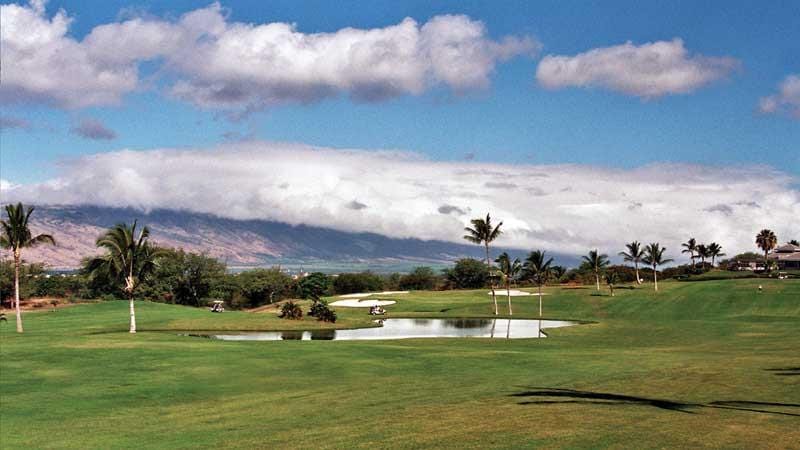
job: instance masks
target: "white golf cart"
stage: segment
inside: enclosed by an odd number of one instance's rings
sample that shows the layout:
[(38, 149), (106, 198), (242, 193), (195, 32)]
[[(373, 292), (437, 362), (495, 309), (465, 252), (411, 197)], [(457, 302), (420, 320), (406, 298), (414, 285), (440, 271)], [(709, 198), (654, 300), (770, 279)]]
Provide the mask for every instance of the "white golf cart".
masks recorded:
[(224, 302), (221, 300), (214, 300), (210, 308), (210, 312), (221, 313), (225, 311), (224, 306)]

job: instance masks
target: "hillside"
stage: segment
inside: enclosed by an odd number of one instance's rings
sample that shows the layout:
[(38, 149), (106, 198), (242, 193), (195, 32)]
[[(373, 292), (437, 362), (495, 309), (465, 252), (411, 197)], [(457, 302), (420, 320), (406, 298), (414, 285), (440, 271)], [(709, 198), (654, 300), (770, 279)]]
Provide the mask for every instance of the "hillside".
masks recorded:
[[(395, 239), (373, 233), (349, 233), (331, 229), (258, 220), (233, 220), (202, 214), (170, 210), (158, 210), (143, 212), (139, 210), (88, 206), (39, 206), (32, 217), (32, 229), (36, 232), (53, 234), (59, 244), (55, 247), (43, 246), (26, 252), (26, 260), (44, 262), (52, 269), (70, 269), (78, 266), (82, 258), (96, 253), (95, 240), (103, 230), (120, 222), (130, 222), (137, 219), (152, 230), (152, 239), (160, 245), (205, 253), (227, 263), (231, 268), (281, 265), (297, 269), (337, 271), (355, 270), (402, 271), (416, 265), (442, 266), (464, 256), (480, 258), (484, 255), (479, 246), (412, 239)], [(575, 258), (561, 255), (555, 255), (560, 264), (575, 264)], [(522, 258), (524, 251), (505, 249)], [(496, 248), (495, 254), (505, 250)]]

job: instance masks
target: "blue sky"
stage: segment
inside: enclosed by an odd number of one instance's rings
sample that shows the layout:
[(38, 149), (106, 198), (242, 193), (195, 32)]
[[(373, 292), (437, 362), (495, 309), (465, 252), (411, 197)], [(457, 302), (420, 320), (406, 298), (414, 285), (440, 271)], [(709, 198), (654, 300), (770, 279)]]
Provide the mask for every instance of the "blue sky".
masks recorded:
[(662, 242), (672, 250), (691, 235), (701, 242), (720, 242), (729, 252), (752, 250), (754, 233), (771, 227), (782, 241), (798, 237), (800, 209), (800, 6), (799, 2), (568, 2), (294, 1), (198, 3), (182, 2), (32, 2), (2, 5), (2, 82), (0, 86), (0, 193), (5, 200), (31, 203), (179, 209), (240, 219), (261, 219), (401, 237), (461, 241), (462, 228), (476, 215), (488, 212), (505, 223), (500, 245), (581, 253), (589, 247), (616, 253), (625, 241)]
[[(758, 111), (759, 98), (774, 94), (783, 78), (800, 71), (800, 2), (729, 2), (722, 9), (719, 4), (698, 2), (502, 2), (293, 2), (225, 2), (229, 22), (255, 23), (292, 22), (303, 33), (334, 32), (345, 27), (382, 28), (410, 17), (422, 23), (439, 14), (464, 14), (485, 24), (490, 38), (529, 34), (544, 46), (536, 57), (520, 56), (497, 64), (488, 87), (460, 94), (438, 86), (419, 95), (402, 95), (380, 102), (358, 102), (342, 94), (306, 104), (273, 105), (234, 121), (218, 110), (200, 108), (162, 94), (170, 75), (157, 76), (153, 84), (124, 95), (120, 105), (59, 109), (33, 102), (4, 102), (1, 115), (26, 121), (30, 127), (2, 129), (2, 178), (18, 183), (40, 182), (54, 175), (59, 161), (77, 156), (125, 148), (210, 147), (239, 135), (271, 141), (290, 141), (337, 148), (398, 149), (423, 153), (432, 159), (541, 164), (576, 163), (620, 167), (634, 167), (661, 161), (724, 165), (767, 164), (794, 174), (800, 174), (800, 122), (788, 114), (763, 114)], [(596, 48), (670, 40), (681, 37), (689, 53), (737, 59), (741, 65), (722, 78), (687, 93), (646, 99), (600, 88), (543, 89), (534, 78), (538, 62), (545, 54), (573, 55)], [(96, 26), (139, 15), (169, 20), (208, 4), (188, 2), (54, 2), (47, 3), (47, 17), (62, 7), (72, 19), (68, 35), (80, 41)], [(84, 119), (98, 120), (117, 135), (111, 140), (89, 140), (69, 131)], [(144, 62), (139, 65), (140, 80), (152, 74), (157, 64)]]

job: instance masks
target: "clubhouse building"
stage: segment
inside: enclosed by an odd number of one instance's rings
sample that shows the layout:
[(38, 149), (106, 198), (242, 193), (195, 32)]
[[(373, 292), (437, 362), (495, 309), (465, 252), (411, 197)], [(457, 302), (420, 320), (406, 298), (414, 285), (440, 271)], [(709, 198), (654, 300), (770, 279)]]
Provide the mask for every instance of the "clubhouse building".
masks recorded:
[(787, 243), (776, 248), (768, 255), (767, 259), (775, 262), (780, 270), (793, 269), (800, 269), (800, 246)]

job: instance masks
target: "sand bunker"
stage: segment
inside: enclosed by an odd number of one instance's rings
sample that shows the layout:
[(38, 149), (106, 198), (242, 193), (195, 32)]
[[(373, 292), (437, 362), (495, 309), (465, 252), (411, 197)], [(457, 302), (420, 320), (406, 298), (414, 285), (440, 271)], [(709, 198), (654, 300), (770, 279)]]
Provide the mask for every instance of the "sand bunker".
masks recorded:
[(343, 298), (362, 298), (367, 297), (373, 295), (385, 295), (406, 294), (410, 291), (382, 291), (384, 292), (370, 293), (357, 293), (341, 295), (338, 297)]
[(354, 299), (350, 300), (339, 300), (331, 303), (330, 306), (343, 307), (360, 307), (385, 306), (391, 305), (396, 303), (396, 301), (386, 300), (361, 300)]
[[(538, 296), (538, 293), (531, 293), (523, 291), (513, 289), (509, 291), (504, 289), (500, 290), (495, 290), (496, 296), (509, 296), (507, 295), (514, 296)], [(542, 295), (550, 295), (546, 293), (542, 293)], [(491, 291), (489, 291), (488, 294), (491, 295)]]

